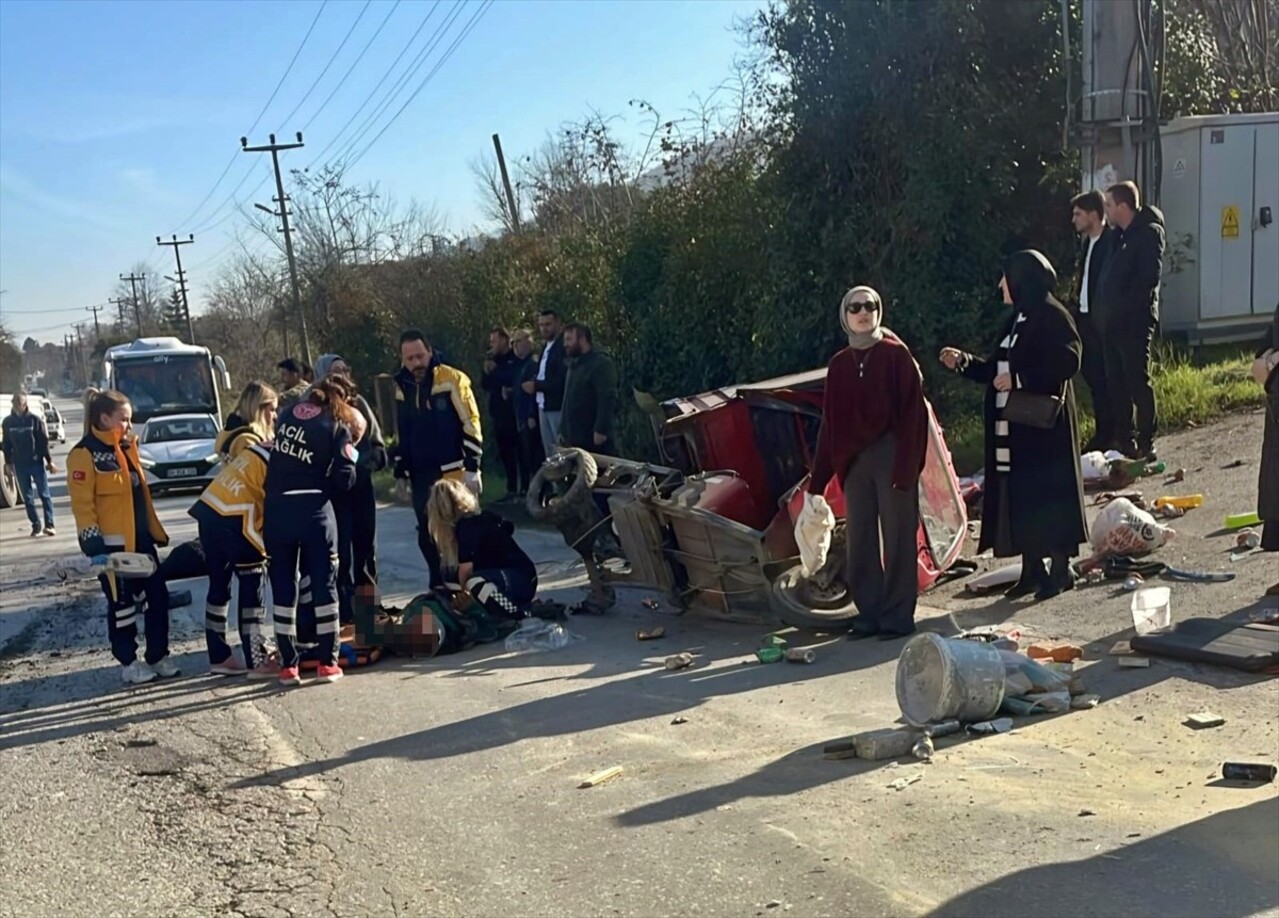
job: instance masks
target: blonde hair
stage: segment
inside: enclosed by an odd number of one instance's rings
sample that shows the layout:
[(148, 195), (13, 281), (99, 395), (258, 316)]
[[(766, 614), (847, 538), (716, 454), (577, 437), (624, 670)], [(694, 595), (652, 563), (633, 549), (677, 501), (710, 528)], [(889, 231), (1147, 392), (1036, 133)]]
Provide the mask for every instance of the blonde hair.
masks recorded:
[(84, 396), (84, 435), (89, 436), (102, 414), (113, 414), (126, 405), (130, 404), (128, 397), (121, 392), (113, 389), (101, 390), (91, 387), (86, 389)]
[(273, 402), (278, 406), (279, 396), (275, 389), (263, 382), (255, 380), (248, 383), (242, 391), (234, 409), (235, 414), (256, 434), (264, 440), (269, 439), (273, 431), (269, 428), (265, 429), (260, 419), (262, 404)]
[(455, 570), (458, 566), (458, 547), (455, 528), (458, 520), (479, 514), (480, 510), (477, 498), (461, 481), (442, 479), (433, 486), (427, 504), (426, 511), (429, 533), (439, 552), (442, 569)]

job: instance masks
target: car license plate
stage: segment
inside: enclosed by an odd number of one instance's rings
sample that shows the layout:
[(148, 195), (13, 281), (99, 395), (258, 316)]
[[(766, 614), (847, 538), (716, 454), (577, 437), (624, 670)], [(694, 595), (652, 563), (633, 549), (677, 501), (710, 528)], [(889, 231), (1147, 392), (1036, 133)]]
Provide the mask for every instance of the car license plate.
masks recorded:
[(166, 477), (173, 478), (194, 477), (198, 474), (198, 470), (193, 467), (185, 467), (183, 468), (176, 468), (167, 470)]

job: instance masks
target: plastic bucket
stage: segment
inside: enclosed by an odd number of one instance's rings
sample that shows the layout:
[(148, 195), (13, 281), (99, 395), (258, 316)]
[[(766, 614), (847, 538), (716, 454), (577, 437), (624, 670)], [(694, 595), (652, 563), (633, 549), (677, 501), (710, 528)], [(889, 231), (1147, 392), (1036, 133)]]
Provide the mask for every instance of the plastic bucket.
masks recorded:
[(898, 661), (896, 677), (897, 700), (907, 722), (915, 727), (954, 718), (966, 723), (987, 720), (998, 711), (1004, 697), (1004, 665), (998, 650), (985, 642), (944, 638), (931, 633), (921, 633), (912, 638), (903, 649)]
[(1137, 591), (1133, 596), (1131, 602), (1131, 611), (1134, 628), (1139, 635), (1143, 635), (1166, 629), (1171, 626), (1171, 593), (1169, 587), (1152, 587)]

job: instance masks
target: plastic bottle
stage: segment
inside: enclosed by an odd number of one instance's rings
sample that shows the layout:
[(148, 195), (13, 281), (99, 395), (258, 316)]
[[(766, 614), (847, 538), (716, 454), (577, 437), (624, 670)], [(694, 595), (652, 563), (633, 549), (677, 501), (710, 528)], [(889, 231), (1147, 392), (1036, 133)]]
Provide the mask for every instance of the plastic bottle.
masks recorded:
[(1167, 464), (1163, 461), (1157, 461), (1146, 465), (1142, 474), (1146, 476), (1164, 474), (1167, 470)]
[(1153, 505), (1156, 511), (1166, 506), (1175, 507), (1182, 510), (1194, 509), (1202, 506), (1204, 502), (1204, 494), (1194, 494), (1181, 496), (1162, 496), (1156, 499)]
[(1259, 514), (1255, 511), (1250, 512), (1226, 515), (1224, 524), (1226, 529), (1237, 529), (1260, 524), (1261, 520)]

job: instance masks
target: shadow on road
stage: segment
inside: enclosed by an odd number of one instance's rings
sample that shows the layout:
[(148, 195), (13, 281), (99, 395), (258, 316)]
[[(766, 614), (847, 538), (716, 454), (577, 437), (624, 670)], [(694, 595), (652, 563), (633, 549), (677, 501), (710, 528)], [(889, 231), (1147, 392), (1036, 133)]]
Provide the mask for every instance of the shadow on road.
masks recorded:
[(1279, 798), (1271, 798), (1213, 815), (1109, 853), (1077, 861), (1041, 865), (1013, 873), (949, 900), (931, 914), (937, 918), (1015, 918), (1052, 911), (1077, 916), (1159, 915), (1163, 918), (1215, 916), (1238, 918), (1275, 910), (1279, 901)]

